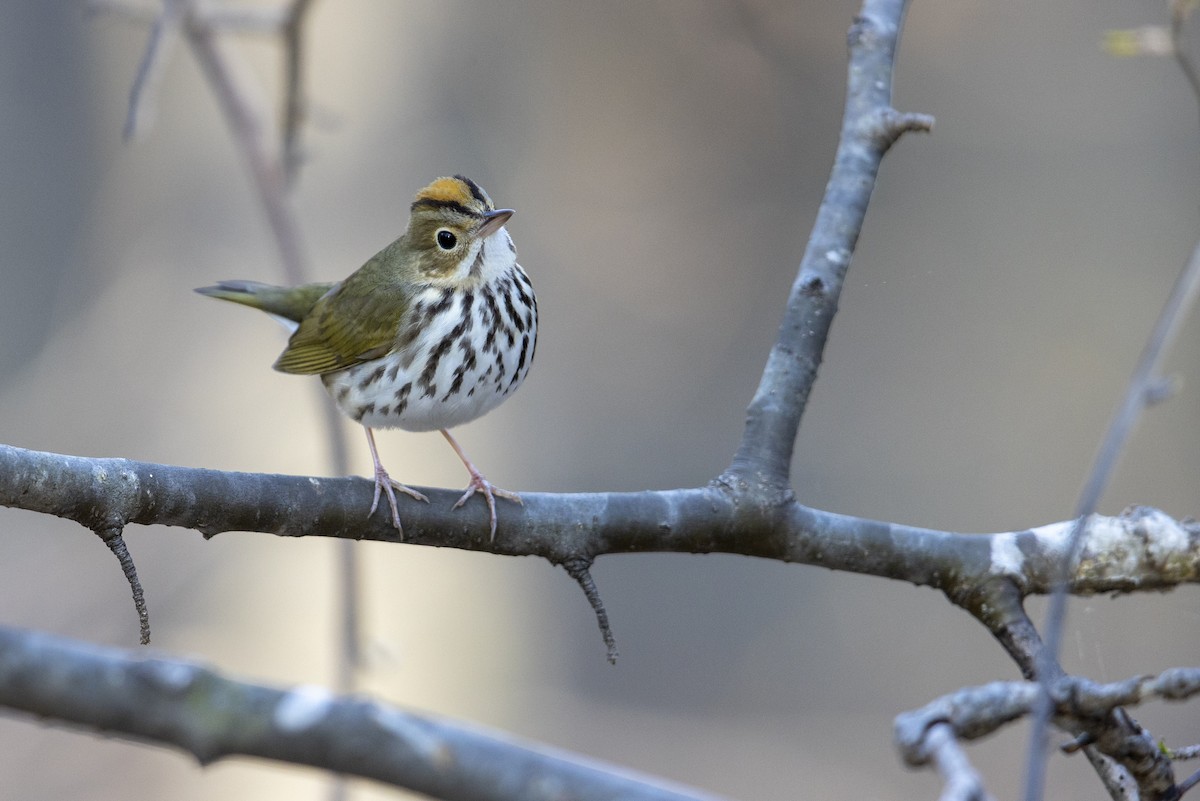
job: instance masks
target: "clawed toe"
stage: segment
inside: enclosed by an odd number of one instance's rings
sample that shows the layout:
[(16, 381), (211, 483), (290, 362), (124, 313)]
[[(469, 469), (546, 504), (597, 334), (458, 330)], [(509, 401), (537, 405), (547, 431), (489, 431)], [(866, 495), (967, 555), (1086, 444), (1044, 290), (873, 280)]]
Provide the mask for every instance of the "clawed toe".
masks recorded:
[(455, 451), (471, 476), (471, 480), (463, 495), (454, 506), (455, 509), (463, 506), (468, 499), (478, 491), (483, 495), (489, 508), (490, 522), (490, 541), (494, 541), (496, 532), (497, 524), (495, 505), (495, 495), (523, 505), (523, 501), (517, 493), (495, 487), (487, 480), (471, 462), (453, 436), (445, 428), (439, 431)]
[(375, 478), (373, 500), (367, 516), (368, 520), (376, 511), (381, 495), (381, 491), (386, 494), (390, 508), (392, 524), (403, 538), (403, 529), (399, 517), (396, 501), (390, 480), (385, 473), (382, 477), (377, 474)]
[(395, 493), (395, 489), (403, 492), (416, 500), (428, 503), (428, 498), (422, 493), (398, 482), (390, 478), (385, 470), (379, 469), (376, 473), (373, 500), (367, 517), (370, 518), (375, 512), (379, 503), (381, 493), (386, 495), (390, 509), (392, 523), (403, 539), (403, 528), (400, 520)]
[(418, 501), (428, 503), (429, 501), (426, 495), (414, 489), (389, 478), (390, 483), (394, 488), (403, 492)]
[(480, 474), (475, 473), (464, 493), (454, 505), (455, 509), (462, 507), (469, 498), (477, 492), (483, 496), (488, 506), (490, 519), (490, 541), (494, 541), (496, 532), (497, 522), (495, 503), (495, 495), (522, 505), (523, 501), (517, 493), (496, 487)]

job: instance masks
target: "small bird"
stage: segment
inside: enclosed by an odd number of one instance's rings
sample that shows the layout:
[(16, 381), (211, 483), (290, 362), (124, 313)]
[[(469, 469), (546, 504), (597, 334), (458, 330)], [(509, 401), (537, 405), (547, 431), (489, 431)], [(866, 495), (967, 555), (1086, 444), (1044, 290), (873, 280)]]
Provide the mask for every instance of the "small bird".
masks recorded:
[(440, 178), (423, 188), (412, 202), (408, 230), (343, 281), (286, 288), (250, 281), (225, 281), (195, 290), (201, 294), (246, 305), (269, 313), (292, 331), (287, 347), (273, 366), (284, 373), (319, 375), (340, 411), (364, 427), (374, 466), (374, 495), (368, 517), (376, 511), (382, 491), (390, 504), (392, 525), (403, 534), (394, 489), (428, 503), (424, 494), (391, 479), (378, 456), (372, 429), (397, 427), (411, 431), (439, 430), (465, 465), (471, 481), (454, 508), (460, 507), (477, 491), (487, 500), (492, 540), (496, 532), (495, 495), (522, 504), (520, 495), (494, 486), (477, 470), (448, 429), (470, 422), (496, 407), (522, 384), (534, 359), (537, 337), (537, 305), (531, 282), (516, 260), (516, 250), (504, 225), (515, 212), (496, 208), (489, 197), (475, 182), (460, 175)]

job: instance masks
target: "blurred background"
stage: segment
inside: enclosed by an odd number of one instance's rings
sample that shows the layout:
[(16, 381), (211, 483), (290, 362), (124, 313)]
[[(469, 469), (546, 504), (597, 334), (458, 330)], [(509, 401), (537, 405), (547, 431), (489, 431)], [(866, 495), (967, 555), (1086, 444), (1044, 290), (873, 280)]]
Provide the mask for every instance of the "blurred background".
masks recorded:
[[(844, 96), (846, 36), (857, 2), (455, 2), (444, 0), (315, 2), (305, 51), (312, 122), (303, 132), (307, 160), (294, 197), (315, 279), (341, 279), (401, 232), (413, 192), (437, 175), (464, 172), (517, 213), (509, 227), (541, 301), (541, 339), (532, 376), (512, 401), (458, 432), (460, 441), (495, 483), (515, 490), (588, 491), (696, 486), (728, 464), (830, 169)], [(1167, 291), (1200, 232), (1198, 111), (1181, 75), (1167, 59), (1113, 59), (1099, 46), (1107, 30), (1165, 21), (1164, 4), (1137, 0), (925, 1), (912, 6), (899, 57), (896, 106), (937, 116), (933, 135), (905, 137), (886, 159), (798, 444), (793, 479), (801, 501), (840, 512), (959, 531), (1002, 532), (1069, 518), (1100, 437)], [(891, 744), (892, 716), (960, 687), (1019, 675), (981, 626), (929, 589), (731, 556), (644, 555), (602, 558), (594, 568), (622, 653), (608, 666), (592, 614), (575, 584), (542, 561), (362, 542), (369, 692), (404, 707), (474, 721), (738, 798), (936, 798), (936, 776), (903, 768)], [(0, 5), (0, 441), (34, 449), (244, 471), (328, 474), (320, 385), (270, 370), (285, 337), (267, 318), (190, 292), (219, 278), (282, 280), (274, 243), (216, 103), (185, 45), (164, 72), (153, 125), (129, 145), (120, 136), (145, 29), (57, 0)], [(191, 530), (132, 528), (125, 534), (147, 592), (156, 646), (265, 683), (330, 683), (335, 662), (335, 543), (232, 533), (205, 542)], [(0, 717), (0, 797), (25, 799), (324, 799), (329, 781), (322, 773), (235, 759), (202, 769), (180, 754)], [(93, 534), (59, 519), (0, 509), (0, 623), (135, 647), (137, 623), (119, 566)], [(1171, 594), (1073, 600), (1064, 660), (1100, 681), (1200, 662), (1200, 594), (1192, 586)], [(1200, 514), (1200, 321), (1191, 320), (1169, 362), (1184, 390), (1145, 418), (1103, 503), (1108, 514), (1144, 502), (1178, 517)], [(462, 487), (463, 469), (437, 434), (381, 433), (380, 448), (392, 475), (411, 484)], [(1019, 725), (969, 750), (997, 796), (1014, 798), (1028, 731)], [(1102, 794), (1083, 757), (1051, 757), (1049, 797), (1081, 800)], [(1133, 713), (1172, 746), (1198, 741), (1196, 708), (1155, 705)], [(229, 42), (277, 108), (280, 54), (270, 39)], [(360, 432), (347, 422), (353, 472), (370, 472)], [(395, 798), (399, 793), (355, 782), (353, 798)]]

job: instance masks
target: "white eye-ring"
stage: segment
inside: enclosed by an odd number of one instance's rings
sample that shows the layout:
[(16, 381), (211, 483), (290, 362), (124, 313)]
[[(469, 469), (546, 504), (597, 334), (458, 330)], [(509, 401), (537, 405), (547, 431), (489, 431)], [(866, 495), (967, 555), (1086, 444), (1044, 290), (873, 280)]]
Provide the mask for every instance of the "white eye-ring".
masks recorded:
[(458, 244), (458, 238), (452, 231), (442, 228), (437, 231), (436, 236), (436, 242), (441, 249), (448, 251), (453, 249)]

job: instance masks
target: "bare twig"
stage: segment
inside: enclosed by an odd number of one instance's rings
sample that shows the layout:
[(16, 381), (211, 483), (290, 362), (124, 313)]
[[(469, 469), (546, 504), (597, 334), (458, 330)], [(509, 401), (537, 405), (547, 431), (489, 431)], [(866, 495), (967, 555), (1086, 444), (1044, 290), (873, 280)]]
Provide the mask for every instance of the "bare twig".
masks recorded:
[(148, 41), (132, 85), (123, 135), (127, 141), (135, 137), (152, 112), (155, 92), (159, 83), (169, 55), (178, 41), (190, 0), (163, 0), (163, 8), (151, 25)]
[[(129, 118), (131, 127), (151, 76), (158, 74), (165, 59), (162, 43), (169, 33), (174, 40), (184, 29), (198, 59), (203, 66), (241, 152), (266, 213), (280, 253), (286, 281), (303, 284), (307, 274), (299, 226), (286, 195), (285, 184), (293, 182), (299, 163), (297, 142), (303, 117), (302, 30), (313, 0), (293, 0), (286, 9), (235, 9), (204, 6), (203, 13), (188, 0), (166, 0), (163, 11), (155, 18), (147, 51), (133, 88)], [(219, 31), (283, 34), (286, 70), (282, 157), (270, 147), (266, 132), (269, 126), (254, 97), (236, 77), (236, 72), (214, 35)], [(344, 539), (337, 544), (337, 570), (335, 578), (342, 607), (336, 637), (339, 644), (334, 687), (346, 693), (355, 688), (357, 671), (361, 665), (358, 555), (353, 542)], [(332, 469), (337, 475), (348, 472), (345, 436), (334, 406), (324, 404)], [(93, 3), (93, 9), (123, 13), (139, 20), (138, 9), (110, 0)], [(143, 642), (148, 642), (148, 623), (143, 602), (138, 607), (143, 619)], [(141, 600), (141, 586), (135, 586), (135, 600)]]
[[(1063, 676), (1049, 683), (1053, 715), (1061, 727), (1088, 733), (1093, 744), (1086, 747), (1113, 759), (1136, 780), (1143, 800), (1169, 797), (1172, 790), (1170, 771), (1149, 757), (1158, 747), (1143, 729), (1121, 712), (1121, 708), (1154, 699), (1179, 702), (1200, 694), (1200, 668), (1173, 668), (1154, 676), (1140, 676), (1109, 684), (1098, 684), (1076, 677)], [(958, 739), (978, 739), (1007, 724), (1035, 712), (1043, 693), (1043, 684), (1035, 682), (998, 682), (959, 690), (936, 700), (922, 708), (897, 716), (895, 723), (895, 740), (907, 762), (916, 765), (926, 764), (929, 758), (928, 734), (938, 725), (947, 725)], [(1105, 769), (1106, 782), (1118, 787), (1120, 771)]]
[(1084, 747), (1083, 751), (1113, 801), (1140, 801), (1137, 785), (1128, 771), (1114, 760), (1091, 747)]
[[(212, 5), (205, 3), (202, 9), (205, 24), (229, 33), (237, 34), (278, 35), (286, 21), (286, 12), (276, 8), (231, 7), (224, 5)], [(87, 0), (86, 7), (90, 14), (105, 14), (138, 24), (153, 24), (161, 14), (149, 7), (124, 0)], [(193, 4), (196, 0), (181, 0), (186, 4)]]
[(989, 801), (993, 798), (986, 790), (982, 778), (970, 763), (954, 735), (952, 727), (944, 723), (935, 723), (927, 731), (922, 743), (926, 761), (934, 764), (944, 783), (940, 801)]
[(1197, 785), (1200, 784), (1200, 770), (1187, 777), (1184, 781), (1178, 783), (1177, 787), (1179, 793), (1179, 797), (1181, 797)]
[[(1080, 497), (1076, 512), (1077, 521), (1062, 561), (1060, 583), (1064, 585), (1074, 566), (1080, 544), (1115, 469), (1119, 456), (1143, 411), (1154, 399), (1160, 382), (1158, 376), (1159, 366), (1200, 293), (1200, 243), (1198, 243), (1176, 281), (1152, 332), (1140, 356), (1121, 404), (1111, 422)], [(1027, 757), (1026, 783), (1024, 797), (1028, 801), (1040, 801), (1044, 782), (1049, 704), (1045, 698), (1033, 723)], [(1057, 664), (1066, 612), (1066, 589), (1052, 594), (1045, 625), (1045, 646), (1039, 661), (1044, 676), (1052, 676)]]
[(1186, 747), (1170, 749), (1168, 755), (1174, 761), (1182, 761), (1200, 758), (1200, 745), (1191, 745)]
[(799, 424), (815, 379), (841, 292), (882, 159), (901, 133), (914, 130), (929, 131), (934, 121), (929, 116), (900, 114), (891, 108), (892, 80), (895, 58), (907, 0), (866, 0), (849, 33), (850, 57), (846, 105), (834, 166), (796, 279), (791, 289), (777, 339), (770, 353), (758, 388), (749, 406), (742, 440), (732, 463), (721, 480), (729, 486), (750, 485), (768, 488), (785, 500), (789, 495), (789, 469)]
[(606, 647), (606, 656), (609, 663), (615, 665), (619, 654), (603, 601), (595, 584), (590, 574), (590, 560), (582, 558), (573, 558), (564, 561), (563, 566), (566, 571), (579, 585), (593, 609)]
[(133, 560), (124, 542), (121, 527), (104, 527), (97, 532), (118, 560), (131, 589), (136, 612), (139, 618), (140, 638), (140, 643), (147, 646), (150, 642), (151, 635), (148, 610), (143, 591)]
[(1043, 646), (1039, 633), (1024, 608), (1022, 592), (1013, 580), (1006, 578), (980, 584), (964, 594), (948, 593), (950, 600), (965, 609), (984, 624), (1018, 666), (1026, 679), (1031, 680), (1037, 678), (1036, 663)]
[[(212, 90), (219, 99), (235, 142), (239, 146), (269, 221), (281, 258), (286, 282), (301, 285), (309, 276), (298, 222), (287, 193), (299, 170), (298, 140), (303, 116), (302, 34), (304, 22), (312, 5), (311, 0), (294, 0), (281, 17), (279, 25), (285, 52), (285, 102), (282, 140), (278, 150), (271, 147), (266, 115), (238, 79), (228, 57), (215, 37), (213, 24), (193, 23), (188, 31), (193, 50), (208, 76)], [(352, 691), (357, 684), (357, 673), (362, 664), (359, 554), (353, 542), (345, 539), (337, 544), (336, 594), (342, 603), (335, 636), (338, 645), (335, 669), (335, 687), (342, 692)], [(334, 405), (325, 403), (325, 427), (331, 451), (331, 469), (338, 475), (349, 472), (345, 434)], [(332, 799), (345, 798), (349, 789), (341, 777), (333, 784)]]
[(285, 100), (283, 114), (282, 160), (286, 182), (293, 186), (298, 175), (301, 160), (299, 135), (306, 113), (303, 85), (303, 62), (302, 53), (304, 26), (314, 0), (293, 0), (286, 13), (283, 31), (285, 66)]
[(1184, 25), (1194, 9), (1192, 3), (1187, 0), (1172, 0), (1169, 4), (1171, 21), (1170, 25), (1171, 41), (1171, 52), (1178, 66), (1189, 84), (1193, 97), (1200, 103), (1200, 76), (1190, 56), (1182, 42), (1182, 36)]
[(268, 119), (250, 99), (252, 93), (242, 87), (218, 39), (216, 30), (192, 18), (187, 27), (187, 38), (218, 100), (248, 167), (278, 247), (287, 283), (302, 284), (307, 271), (300, 229), (287, 194), (282, 166), (272, 149), (273, 138), (269, 133), (271, 126)]

